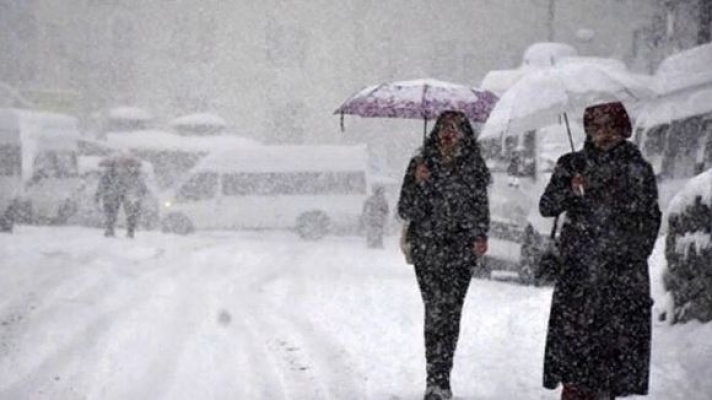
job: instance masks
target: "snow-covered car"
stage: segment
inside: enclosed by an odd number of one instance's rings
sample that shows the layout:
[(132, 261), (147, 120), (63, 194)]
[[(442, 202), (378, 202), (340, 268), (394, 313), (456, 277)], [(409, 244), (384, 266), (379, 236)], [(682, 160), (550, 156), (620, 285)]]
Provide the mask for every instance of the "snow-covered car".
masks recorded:
[(665, 246), (665, 256), (667, 260), (667, 270), (663, 273), (665, 289), (671, 293), (673, 301), (672, 322), (682, 322), (692, 319), (697, 319), (705, 322), (712, 320), (712, 169), (692, 178), (671, 201), (666, 211), (668, 228)]
[[(80, 156), (79, 161), (79, 175), (81, 182), (73, 196), (77, 207), (76, 212), (69, 220), (70, 223), (84, 226), (97, 227), (103, 226), (105, 217), (100, 204), (95, 203), (95, 196), (104, 167), (99, 166), (104, 157), (98, 156)], [(146, 229), (154, 229), (158, 223), (159, 196), (157, 183), (152, 165), (142, 160), (141, 165), (141, 171), (148, 190), (147, 195), (143, 198), (141, 206), (142, 211), (139, 220), (139, 227)], [(117, 226), (125, 226), (125, 218), (120, 217), (117, 221)]]

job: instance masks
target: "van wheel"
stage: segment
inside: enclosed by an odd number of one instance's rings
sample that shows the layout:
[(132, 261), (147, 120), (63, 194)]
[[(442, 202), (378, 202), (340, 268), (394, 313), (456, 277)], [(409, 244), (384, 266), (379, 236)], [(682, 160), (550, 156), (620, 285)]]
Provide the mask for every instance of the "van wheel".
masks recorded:
[(534, 271), (537, 261), (537, 252), (536, 245), (538, 241), (538, 234), (536, 233), (531, 225), (527, 225), (524, 231), (520, 254), (520, 262), (518, 274), (521, 283), (527, 285), (537, 285), (538, 282), (536, 281)]
[(324, 213), (320, 211), (311, 211), (302, 214), (297, 218), (296, 225), (296, 230), (300, 237), (305, 240), (318, 240), (324, 237), (329, 232), (330, 222), (329, 217)]
[(186, 235), (194, 232), (194, 227), (192, 223), (188, 217), (183, 214), (179, 213), (172, 213), (167, 216), (162, 222), (162, 233), (171, 233), (183, 235)]
[(64, 225), (68, 222), (71, 217), (77, 213), (78, 209), (77, 204), (73, 201), (68, 199), (64, 202), (62, 204), (58, 209), (57, 215), (52, 222), (55, 225)]
[(32, 204), (30, 200), (26, 200), (14, 199), (9, 207), (7, 214), (13, 221), (14, 223), (21, 224), (30, 224), (34, 222), (34, 212)]

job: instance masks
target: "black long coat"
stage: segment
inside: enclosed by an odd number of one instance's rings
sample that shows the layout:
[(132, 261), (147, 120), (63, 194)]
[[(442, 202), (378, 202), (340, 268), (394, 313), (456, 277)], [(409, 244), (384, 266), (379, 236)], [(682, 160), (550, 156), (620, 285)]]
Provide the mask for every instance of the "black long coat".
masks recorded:
[[(650, 286), (647, 259), (651, 253), (658, 233), (661, 215), (659, 211), (655, 178), (651, 167), (642, 157), (635, 145), (625, 142), (606, 152), (597, 151), (589, 141), (583, 150), (562, 156), (558, 161), (550, 181), (540, 201), (540, 213), (548, 218), (566, 212), (560, 236), (561, 250), (565, 265), (563, 274), (557, 282), (553, 293), (544, 363), (544, 386), (553, 390), (559, 383), (570, 383), (594, 390), (609, 390), (613, 396), (648, 393), (651, 333), (651, 309)], [(581, 197), (574, 196), (570, 181), (575, 171), (582, 173), (585, 181), (585, 194)]]

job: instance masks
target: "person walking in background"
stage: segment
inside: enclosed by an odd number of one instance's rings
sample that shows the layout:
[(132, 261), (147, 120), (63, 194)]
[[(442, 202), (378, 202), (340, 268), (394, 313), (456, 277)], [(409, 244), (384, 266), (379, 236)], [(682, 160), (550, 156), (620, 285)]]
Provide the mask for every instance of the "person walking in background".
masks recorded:
[(552, 176), (540, 200), (540, 213), (547, 218), (566, 213), (560, 236), (560, 249), (564, 266), (553, 293), (544, 360), (543, 386), (552, 390), (562, 383), (562, 400), (609, 400), (621, 396), (647, 394), (651, 351), (651, 309), (650, 284), (647, 260), (653, 249), (661, 219), (655, 177), (649, 163), (644, 160), (636, 146), (625, 140), (631, 136), (631, 122), (623, 105), (617, 102), (591, 106), (585, 110), (584, 125), (587, 137), (583, 150), (567, 154), (559, 158)]
[(115, 235), (114, 228), (120, 208), (123, 204), (127, 222), (127, 237), (133, 238), (141, 211), (141, 203), (147, 192), (147, 188), (140, 171), (140, 162), (132, 159), (118, 159), (107, 162), (106, 169), (100, 179), (94, 202), (101, 202), (105, 216), (105, 237), (111, 237)]
[(385, 226), (389, 212), (389, 207), (384, 192), (383, 186), (374, 186), (373, 193), (364, 203), (362, 213), (362, 221), (365, 226), (367, 243), (367, 248), (384, 248), (383, 239)]
[(419, 154), (411, 160), (406, 172), (398, 204), (399, 216), (408, 223), (406, 235), (425, 311), (424, 329), (427, 380), (425, 395), (426, 400), (451, 399), (452, 395), (450, 380), (454, 356), (459, 335), (462, 309), (477, 258), (487, 252), (487, 236), (489, 228), (489, 212), (487, 187), (491, 179), (489, 171), (482, 158), (471, 124), (461, 112), (448, 111), (441, 114)]

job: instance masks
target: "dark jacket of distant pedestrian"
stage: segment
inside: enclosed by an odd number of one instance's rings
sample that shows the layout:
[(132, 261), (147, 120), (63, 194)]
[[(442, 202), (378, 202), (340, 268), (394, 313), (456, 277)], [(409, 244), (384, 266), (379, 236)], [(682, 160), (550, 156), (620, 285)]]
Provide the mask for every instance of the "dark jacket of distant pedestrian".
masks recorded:
[(419, 154), (411, 160), (405, 174), (398, 205), (399, 216), (409, 224), (406, 233), (425, 310), (425, 337), (427, 372), (426, 399), (432, 392), (447, 398), (450, 394), (450, 375), (459, 334), (462, 308), (477, 257), (486, 253), (489, 224), (489, 214), (487, 188), (491, 178), (489, 171), (482, 158), (472, 127), (465, 116), (458, 112), (445, 112), (439, 116), (433, 129)]
[(100, 179), (95, 197), (96, 202), (101, 201), (105, 216), (105, 236), (114, 236), (114, 227), (120, 207), (123, 205), (127, 220), (127, 237), (133, 237), (141, 210), (141, 203), (147, 192), (147, 188), (140, 171), (140, 162), (111, 162), (106, 168)]
[(587, 108), (583, 117), (587, 138), (583, 150), (564, 155), (558, 160), (552, 176), (540, 201), (540, 213), (547, 218), (566, 212), (560, 235), (560, 247), (565, 266), (553, 292), (545, 354), (543, 383), (546, 388), (553, 389), (563, 383), (562, 399), (612, 399), (618, 396), (648, 393), (651, 346), (651, 306), (650, 283), (647, 261), (657, 237), (661, 217), (655, 178), (651, 166), (643, 158), (635, 145), (625, 140), (631, 133), (631, 122), (622, 103), (608, 103)]
[(367, 246), (370, 248), (382, 248), (384, 231), (385, 226), (389, 212), (388, 204), (385, 196), (383, 187), (378, 186), (373, 189), (373, 193), (364, 203), (362, 213), (362, 221), (366, 230)]

